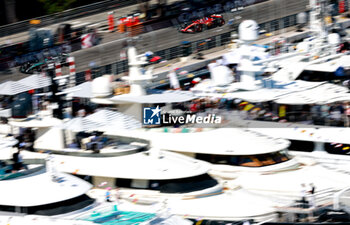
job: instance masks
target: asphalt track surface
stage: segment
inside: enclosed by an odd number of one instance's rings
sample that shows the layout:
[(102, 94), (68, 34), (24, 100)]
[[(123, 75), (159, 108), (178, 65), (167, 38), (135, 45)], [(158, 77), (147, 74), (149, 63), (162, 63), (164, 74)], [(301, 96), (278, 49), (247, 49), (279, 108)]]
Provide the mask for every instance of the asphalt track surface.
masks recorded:
[[(139, 53), (143, 53), (146, 51), (152, 51), (154, 52), (180, 45), (182, 41), (187, 41), (191, 42), (201, 40), (205, 40), (210, 37), (234, 31), (227, 23), (224, 26), (211, 29), (198, 33), (191, 34), (179, 32), (177, 27), (171, 27), (150, 32), (139, 35), (136, 41), (133, 41)], [(92, 62), (97, 66), (102, 66), (110, 64), (120, 60), (120, 53), (126, 41), (131, 38), (125, 33), (112, 32), (114, 33), (103, 33), (102, 38), (102, 42), (103, 43), (88, 49), (83, 49), (72, 53), (71, 55), (75, 57), (76, 69), (77, 72), (85, 71), (90, 68), (90, 63)], [(223, 14), (226, 22), (230, 19), (237, 18), (239, 15), (242, 19), (251, 19), (255, 20), (259, 23), (270, 21), (276, 18), (280, 18), (298, 13), (306, 10), (308, 2), (307, 0), (297, 0), (293, 1), (287, 0), (271, 0), (266, 2), (261, 3), (246, 7), (242, 11)], [(14, 80), (23, 75), (18, 72), (18, 69), (14, 68), (11, 76)], [(280, 34), (284, 30), (280, 30), (275, 34)], [(6, 77), (1, 76), (0, 80), (1, 80)], [(66, 69), (62, 71), (65, 73)]]
[[(198, 33), (191, 34), (179, 32), (176, 27), (171, 27), (142, 34), (138, 36), (138, 40), (134, 42), (139, 53), (142, 53), (146, 51), (152, 51), (154, 52), (180, 45), (182, 41), (187, 41), (191, 42), (201, 40), (205, 40), (213, 36), (233, 31), (231, 26), (226, 23), (224, 26), (211, 29)], [(246, 19), (253, 19), (259, 22), (259, 23), (272, 20), (275, 18), (280, 18), (288, 15), (292, 15), (305, 10), (308, 1), (302, 0), (288, 1), (290, 0), (271, 0), (269, 1), (250, 6), (239, 12), (229, 13), (225, 13), (224, 16), (226, 22), (230, 19), (240, 16)], [(124, 34), (120, 34), (116, 32), (106, 35), (107, 38), (112, 40), (89, 49), (82, 50), (72, 53), (76, 60), (76, 67), (78, 72), (88, 69), (91, 61), (94, 61), (96, 65), (101, 66), (113, 63), (120, 60), (120, 51), (123, 47), (123, 43), (129, 38)], [(115, 38), (111, 38), (112, 35)]]

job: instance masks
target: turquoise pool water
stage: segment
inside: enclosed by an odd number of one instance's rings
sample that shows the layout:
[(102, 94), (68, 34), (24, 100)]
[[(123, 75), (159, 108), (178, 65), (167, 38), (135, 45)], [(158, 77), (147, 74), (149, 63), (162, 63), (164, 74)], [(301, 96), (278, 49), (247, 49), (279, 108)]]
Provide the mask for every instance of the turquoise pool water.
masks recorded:
[(102, 212), (98, 212), (94, 213), (87, 217), (81, 218), (83, 220), (90, 221), (104, 225), (132, 225), (130, 224), (136, 225), (142, 222), (148, 221), (156, 216), (155, 214), (149, 213), (136, 212), (128, 211), (114, 211), (110, 210), (112, 211)]

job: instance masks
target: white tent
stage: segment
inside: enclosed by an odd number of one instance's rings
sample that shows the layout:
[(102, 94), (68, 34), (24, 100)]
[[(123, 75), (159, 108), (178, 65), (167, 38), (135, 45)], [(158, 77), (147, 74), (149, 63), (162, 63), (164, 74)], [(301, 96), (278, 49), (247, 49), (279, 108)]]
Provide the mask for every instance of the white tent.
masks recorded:
[(0, 112), (0, 117), (7, 117), (7, 118), (12, 116), (12, 110), (10, 109), (1, 109)]
[(134, 129), (141, 128), (141, 123), (132, 117), (116, 111), (105, 109), (99, 111), (84, 118), (85, 120), (93, 122), (102, 124), (102, 128), (100, 129)]
[(328, 102), (328, 103), (337, 102), (350, 102), (350, 95), (349, 93), (345, 93), (347, 94), (344, 94), (340, 96), (339, 95), (333, 98), (330, 98)]
[(76, 132), (85, 131), (90, 131), (95, 130), (99, 127), (103, 126), (103, 124), (98, 123), (89, 121), (84, 118), (80, 117), (76, 117), (76, 118), (70, 120), (62, 125), (62, 128)]
[(71, 130), (76, 132), (83, 131), (103, 130), (120, 129), (136, 129), (141, 127), (141, 123), (131, 117), (116, 111), (104, 109), (85, 117), (78, 117), (71, 120), (62, 125), (63, 129)]
[(68, 88), (63, 91), (66, 93), (68, 93), (67, 96), (68, 97), (88, 98), (93, 98), (93, 96), (91, 88), (91, 81), (87, 81), (74, 87)]
[[(288, 82), (271, 81), (271, 88), (261, 88), (257, 90), (247, 91), (227, 91), (230, 88), (223, 89), (218, 92), (219, 88), (214, 89), (207, 85), (206, 89), (204, 85), (197, 88), (192, 89), (197, 96), (202, 97), (206, 96), (211, 97), (232, 99), (236, 98), (251, 102), (259, 102), (274, 101), (279, 104), (301, 105), (306, 104), (325, 104), (340, 101), (350, 101), (350, 93), (348, 93), (348, 88), (330, 83), (322, 82), (310, 82), (299, 80)], [(234, 83), (229, 86), (234, 87), (239, 90), (239, 83)]]
[(278, 98), (278, 97), (287, 93), (287, 91), (282, 89), (264, 89), (266, 88), (257, 90), (249, 91), (243, 91), (231, 93), (229, 93), (223, 96), (224, 97), (230, 99), (238, 98), (249, 102), (261, 102), (272, 101)]
[(28, 77), (22, 79), (16, 82), (19, 84), (22, 84), (30, 87), (33, 89), (37, 89), (46, 87), (51, 85), (51, 80), (48, 76), (40, 74), (35, 74)]
[(126, 102), (137, 103), (150, 103), (148, 104), (165, 103), (184, 102), (192, 100), (196, 98), (197, 98), (193, 93), (186, 91), (164, 91), (163, 93), (157, 94), (153, 94), (141, 96), (135, 96), (130, 94), (118, 95), (111, 98), (112, 101), (119, 102), (123, 102), (128, 103)]
[(279, 99), (275, 100), (276, 103), (283, 104), (297, 105), (308, 104), (324, 104), (337, 101), (334, 99), (339, 99), (343, 96), (347, 96), (348, 89), (344, 87), (328, 83), (323, 84), (311, 89), (298, 92), (293, 92), (286, 95), (280, 97)]
[(27, 85), (23, 84), (13, 81), (8, 81), (1, 84), (0, 85), (0, 95), (15, 95), (29, 90), (33, 89), (33, 88)]

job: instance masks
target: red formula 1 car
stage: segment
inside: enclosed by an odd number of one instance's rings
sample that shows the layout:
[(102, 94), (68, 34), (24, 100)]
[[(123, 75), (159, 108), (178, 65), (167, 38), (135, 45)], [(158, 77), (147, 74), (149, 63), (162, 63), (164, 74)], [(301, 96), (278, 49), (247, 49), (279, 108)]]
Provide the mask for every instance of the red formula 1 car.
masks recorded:
[(189, 25), (184, 24), (186, 25), (184, 27), (180, 29), (180, 32), (189, 33), (193, 33), (200, 32), (204, 29), (208, 29), (213, 28), (220, 26), (222, 26), (226, 23), (225, 22), (222, 15), (218, 15), (214, 14), (207, 17), (204, 17), (194, 21)]

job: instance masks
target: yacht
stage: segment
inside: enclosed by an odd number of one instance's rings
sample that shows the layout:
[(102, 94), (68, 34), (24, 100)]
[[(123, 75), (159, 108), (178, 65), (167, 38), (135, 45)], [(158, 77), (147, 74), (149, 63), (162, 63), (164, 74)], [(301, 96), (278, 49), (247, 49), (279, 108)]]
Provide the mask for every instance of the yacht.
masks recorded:
[[(184, 216), (194, 219), (198, 217), (213, 220), (229, 220), (233, 221), (245, 219), (253, 219), (258, 221), (274, 218), (273, 207), (279, 203), (253, 195), (248, 191), (242, 190), (223, 192), (223, 188), (221, 184), (211, 177), (208, 173), (210, 167), (208, 163), (196, 160), (179, 154), (155, 149), (151, 149), (150, 151), (115, 157), (94, 158), (90, 157), (82, 160), (81, 157), (67, 158), (58, 167), (59, 170), (80, 175), (87, 175), (91, 176), (94, 184), (111, 186), (120, 188), (118, 194), (121, 199), (141, 204), (154, 204), (160, 201), (166, 201), (173, 214)], [(259, 202), (255, 207), (251, 208), (252, 201)]]
[[(262, 133), (271, 136), (278, 138), (283, 138), (288, 140), (292, 143), (288, 148), (291, 155), (296, 156), (300, 160), (304, 160), (304, 163), (312, 163), (317, 162), (328, 167), (328, 168), (335, 169), (346, 174), (348, 170), (349, 155), (350, 153), (350, 145), (348, 137), (350, 129), (346, 127), (341, 128), (337, 127), (317, 126), (300, 124), (286, 123), (276, 123), (256, 121), (250, 121), (249, 126), (247, 121), (245, 121), (247, 129)], [(257, 124), (256, 126), (252, 124)]]
[[(50, 164), (50, 160), (43, 166), (43, 160), (38, 159), (35, 164), (29, 164), (27, 170), (13, 171), (13, 165), (8, 160), (2, 161), (0, 180), (1, 191), (0, 210), (1, 214), (0, 221), (11, 221), (13, 217), (23, 217), (27, 215), (43, 216), (43, 218), (49, 216), (58, 219), (66, 218), (67, 215), (76, 213), (86, 211), (96, 206), (96, 201), (86, 195), (92, 185), (74, 176), (68, 174), (57, 172)], [(76, 224), (90, 224), (82, 222)], [(68, 224), (73, 224), (72, 222), (67, 221)], [(31, 220), (27, 218), (29, 222)]]
[(264, 135), (257, 131), (244, 128), (221, 128), (188, 133), (175, 132), (135, 131), (130, 131), (125, 135), (129, 136), (140, 137), (150, 140), (152, 146), (162, 149), (179, 152), (212, 163), (211, 169), (209, 173), (220, 180), (224, 185), (230, 188), (240, 186), (247, 190), (263, 196), (273, 196), (281, 201), (285, 202), (299, 200), (300, 194), (301, 184), (306, 183), (306, 184), (313, 183), (317, 186), (318, 191), (325, 196), (319, 198), (319, 204), (329, 201), (332, 195), (341, 190), (349, 185), (347, 181), (347, 174), (328, 169), (317, 163), (308, 163), (304, 160), (300, 160), (291, 156), (287, 149), (290, 143), (287, 140)]
[[(310, 1), (310, 31), (313, 36), (305, 39), (296, 45), (296, 49), (276, 55), (269, 54), (264, 47), (251, 44), (258, 39), (259, 33), (259, 28), (256, 22), (251, 20), (247, 20), (242, 22), (239, 27), (239, 39), (240, 47), (234, 49), (229, 53), (223, 55), (222, 65), (212, 64), (208, 65), (211, 78), (204, 80), (191, 89), (195, 94), (202, 94), (207, 96), (213, 93), (224, 94), (240, 91), (253, 90), (257, 90), (266, 85), (266, 81), (274, 80), (278, 82), (289, 83), (296, 80), (300, 80), (317, 82), (326, 81), (337, 81), (349, 79), (350, 59), (347, 51), (338, 51), (341, 41), (340, 36), (336, 33), (327, 33), (332, 28), (324, 24), (325, 7), (315, 1)], [(226, 69), (224, 65), (234, 66), (236, 73), (234, 75), (236, 82), (232, 83), (232, 72)]]
[[(160, 150), (149, 146), (149, 141), (142, 138), (127, 137), (127, 135), (112, 135), (106, 134), (106, 137), (112, 137), (122, 143), (114, 145), (118, 148), (110, 152), (103, 147), (99, 153), (87, 152), (78, 149), (74, 150), (60, 149), (62, 139), (58, 138), (61, 128), (55, 127), (37, 139), (35, 145), (36, 152), (22, 151), (23, 159), (32, 159), (45, 158), (50, 150), (57, 171), (69, 173), (82, 178), (92, 183), (95, 188), (89, 192), (92, 196), (98, 192), (104, 193), (103, 189), (107, 187), (118, 187), (118, 198), (126, 201), (148, 206), (166, 201), (171, 214), (185, 216), (192, 219), (200, 218), (221, 221), (225, 220), (234, 221), (249, 219), (260, 221), (276, 218), (275, 207), (283, 204), (264, 197), (260, 197), (241, 188), (237, 185), (229, 190), (224, 189), (222, 184), (211, 177), (208, 173), (210, 169), (210, 164), (181, 154)], [(2, 151), (2, 157), (10, 156), (11, 151)], [(43, 142), (41, 140), (51, 140)], [(254, 203), (254, 207), (250, 206)]]
[(56, 159), (51, 155), (45, 159), (46, 163), (39, 159), (24, 159), (27, 169), (21, 169), (17, 171), (13, 171), (13, 164), (8, 160), (2, 160), (0, 168), (2, 172), (0, 176), (1, 197), (0, 204), (0, 224), (65, 224), (86, 225), (99, 224), (103, 222), (122, 222), (126, 224), (132, 224), (136, 222), (141, 222), (144, 224), (169, 224), (173, 223), (185, 225), (193, 224), (189, 221), (164, 212), (161, 207), (156, 208), (142, 207), (134, 207), (130, 204), (121, 204), (105, 203), (104, 200), (89, 197), (93, 185), (73, 175), (58, 172), (55, 162)]

